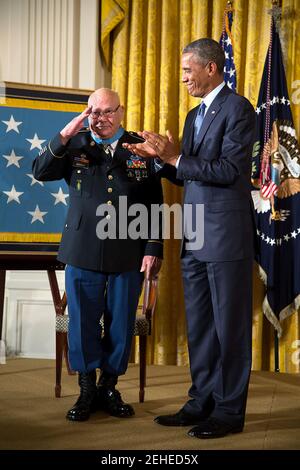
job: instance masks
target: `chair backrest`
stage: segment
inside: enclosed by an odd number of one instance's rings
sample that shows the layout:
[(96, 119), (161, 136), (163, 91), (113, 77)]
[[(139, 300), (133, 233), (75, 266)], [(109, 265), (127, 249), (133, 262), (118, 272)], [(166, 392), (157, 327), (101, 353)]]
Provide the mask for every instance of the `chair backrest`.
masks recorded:
[(154, 312), (156, 304), (157, 294), (157, 278), (150, 280), (145, 279), (143, 285), (143, 289), (140, 298), (139, 304), (137, 309), (134, 330), (134, 336), (142, 336), (151, 334), (151, 322)]

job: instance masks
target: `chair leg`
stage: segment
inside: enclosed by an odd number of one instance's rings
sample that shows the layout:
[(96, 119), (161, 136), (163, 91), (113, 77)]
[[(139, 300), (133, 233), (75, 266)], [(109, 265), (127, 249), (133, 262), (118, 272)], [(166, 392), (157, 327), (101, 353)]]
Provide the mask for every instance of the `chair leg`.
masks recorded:
[(1, 269), (0, 272), (0, 341), (2, 338), (2, 333), (3, 315), (4, 306), (5, 292), (5, 285), (6, 271)]
[(55, 393), (55, 397), (59, 398), (61, 395), (61, 382), (62, 366), (62, 362), (64, 346), (64, 336), (63, 338), (64, 333), (58, 332), (56, 332), (56, 378)]
[(145, 389), (146, 383), (146, 358), (147, 340), (147, 336), (145, 335), (141, 335), (140, 337), (139, 335), (139, 340), (140, 372), (140, 383), (139, 398), (139, 402), (142, 403), (144, 402)]
[(67, 333), (63, 333), (63, 339), (64, 343), (63, 348), (64, 356), (67, 369), (68, 375), (76, 375), (76, 372), (71, 369), (68, 356), (68, 344)]

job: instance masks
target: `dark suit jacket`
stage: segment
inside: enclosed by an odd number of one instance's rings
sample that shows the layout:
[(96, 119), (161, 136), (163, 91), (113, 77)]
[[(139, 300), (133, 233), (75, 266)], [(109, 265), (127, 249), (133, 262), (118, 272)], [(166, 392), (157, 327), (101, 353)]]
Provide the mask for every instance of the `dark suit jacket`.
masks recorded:
[(226, 85), (216, 97), (205, 115), (196, 147), (193, 147), (193, 126), (198, 107), (190, 111), (187, 116), (184, 128), (182, 146), (182, 155), (177, 172), (177, 177), (185, 181), (184, 204), (193, 204), (193, 212), (196, 204), (204, 204), (204, 244), (202, 249), (194, 251), (196, 258), (202, 261), (226, 261), (244, 259), (253, 255), (254, 219), (250, 188), (252, 146), (254, 141), (255, 125), (255, 111), (247, 99), (232, 92)]
[[(83, 130), (70, 140), (66, 146), (62, 146), (59, 134), (43, 149), (33, 163), (33, 173), (35, 178), (42, 181), (56, 180), (64, 178), (69, 186), (69, 207), (58, 255), (58, 259), (64, 263), (76, 266), (84, 269), (97, 270), (105, 272), (121, 272), (140, 269), (143, 255), (163, 256), (163, 243), (159, 235), (153, 239), (108, 239), (100, 240), (96, 234), (96, 225), (105, 217), (96, 215), (97, 206), (108, 203), (116, 209), (116, 234), (119, 235), (119, 196), (127, 196), (127, 206), (137, 203), (144, 204), (149, 210), (150, 204), (161, 204), (163, 200), (161, 181), (162, 172), (155, 172), (153, 160), (144, 160), (147, 168), (132, 168), (130, 152), (122, 148), (122, 142), (130, 142), (131, 136), (126, 132), (119, 141), (112, 160), (104, 151), (102, 145), (95, 144), (88, 130)], [(128, 219), (128, 225), (136, 215)], [(122, 210), (122, 216), (127, 215)]]

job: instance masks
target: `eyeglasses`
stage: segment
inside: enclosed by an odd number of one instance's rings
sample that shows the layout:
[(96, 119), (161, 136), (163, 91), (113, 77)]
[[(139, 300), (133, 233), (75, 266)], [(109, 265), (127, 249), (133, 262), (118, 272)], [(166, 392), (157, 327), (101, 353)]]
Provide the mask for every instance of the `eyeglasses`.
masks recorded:
[(112, 110), (102, 111), (98, 111), (92, 112), (90, 113), (90, 117), (94, 119), (98, 119), (100, 117), (110, 118), (111, 117), (117, 112), (120, 107), (120, 104), (119, 104), (116, 109)]

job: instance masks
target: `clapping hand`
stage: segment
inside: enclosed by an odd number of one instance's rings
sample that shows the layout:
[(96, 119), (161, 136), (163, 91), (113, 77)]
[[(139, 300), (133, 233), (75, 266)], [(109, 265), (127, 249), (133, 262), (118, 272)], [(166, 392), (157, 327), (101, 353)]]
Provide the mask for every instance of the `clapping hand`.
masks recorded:
[(174, 142), (172, 134), (167, 129), (166, 136), (161, 135), (153, 132), (148, 131), (138, 132), (138, 134), (145, 139), (145, 143), (134, 144), (124, 143), (122, 147), (126, 148), (133, 153), (143, 157), (153, 158), (158, 157), (164, 162), (173, 165), (175, 165), (178, 158), (178, 154), (177, 147)]
[[(140, 143), (135, 143), (137, 144), (131, 143), (123, 143), (122, 146), (127, 149), (134, 154), (136, 154), (142, 157), (149, 158), (155, 158), (158, 156), (154, 148), (145, 141), (146, 142)], [(142, 132), (138, 132), (138, 135), (142, 136)]]

